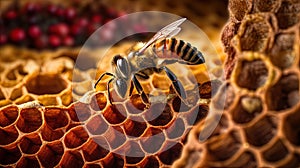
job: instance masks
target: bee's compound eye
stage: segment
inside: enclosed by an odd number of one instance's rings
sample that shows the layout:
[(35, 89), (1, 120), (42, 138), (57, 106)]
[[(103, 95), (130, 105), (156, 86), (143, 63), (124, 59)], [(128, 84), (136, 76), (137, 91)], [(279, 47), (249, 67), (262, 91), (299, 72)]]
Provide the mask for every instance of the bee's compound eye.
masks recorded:
[(127, 84), (126, 80), (122, 79), (117, 79), (116, 82), (116, 88), (115, 88), (117, 92), (120, 96), (120, 97), (124, 98), (127, 92), (128, 87)]
[(124, 58), (120, 59), (118, 59), (117, 62), (117, 66), (120, 72), (124, 78), (127, 78), (129, 74), (129, 69), (127, 60)]

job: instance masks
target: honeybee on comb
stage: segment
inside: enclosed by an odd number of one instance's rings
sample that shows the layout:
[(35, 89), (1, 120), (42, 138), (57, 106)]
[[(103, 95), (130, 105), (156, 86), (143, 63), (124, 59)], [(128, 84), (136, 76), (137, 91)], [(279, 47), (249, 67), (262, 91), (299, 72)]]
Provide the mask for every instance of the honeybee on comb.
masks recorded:
[(124, 99), (127, 95), (131, 96), (134, 86), (147, 108), (150, 105), (149, 100), (140, 83), (137, 78), (137, 76), (143, 79), (148, 79), (150, 75), (156, 72), (166, 71), (165, 72), (171, 81), (176, 94), (185, 102), (186, 97), (186, 93), (182, 83), (178, 80), (176, 76), (167, 66), (169, 64), (177, 63), (192, 65), (196, 65), (206, 63), (202, 53), (192, 46), (187, 42), (172, 37), (178, 34), (182, 28), (179, 27), (187, 18), (182, 18), (166, 26), (159, 31), (146, 43), (140, 49), (132, 49), (126, 57), (119, 55), (114, 56), (112, 60), (113, 73), (105, 72), (99, 77), (94, 86), (94, 89), (105, 75), (113, 77), (108, 81), (107, 86), (108, 95), (110, 103), (112, 104), (110, 93), (110, 84), (112, 83), (118, 96)]

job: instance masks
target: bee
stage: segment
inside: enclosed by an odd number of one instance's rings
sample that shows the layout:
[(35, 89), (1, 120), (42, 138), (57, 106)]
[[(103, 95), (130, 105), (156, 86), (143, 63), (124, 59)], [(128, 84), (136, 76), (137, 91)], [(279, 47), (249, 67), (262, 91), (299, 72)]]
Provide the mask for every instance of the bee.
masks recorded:
[(118, 96), (124, 99), (127, 95), (131, 96), (134, 87), (135, 87), (143, 102), (146, 106), (146, 108), (150, 106), (149, 100), (140, 83), (137, 78), (137, 76), (143, 79), (148, 79), (152, 73), (164, 71), (172, 83), (172, 85), (176, 93), (182, 100), (186, 100), (186, 93), (182, 84), (177, 78), (176, 76), (166, 65), (178, 62), (178, 63), (192, 65), (196, 65), (205, 63), (204, 55), (189, 43), (172, 37), (179, 33), (181, 30), (180, 26), (187, 18), (182, 18), (166, 26), (159, 31), (146, 43), (139, 49), (130, 51), (127, 57), (122, 56), (119, 54), (114, 56), (112, 60), (112, 69), (113, 73), (107, 72), (104, 73), (99, 77), (94, 86), (94, 89), (103, 77), (107, 75), (112, 77), (107, 84), (108, 97), (111, 105), (112, 103), (110, 93), (110, 84), (113, 83), (114, 88)]

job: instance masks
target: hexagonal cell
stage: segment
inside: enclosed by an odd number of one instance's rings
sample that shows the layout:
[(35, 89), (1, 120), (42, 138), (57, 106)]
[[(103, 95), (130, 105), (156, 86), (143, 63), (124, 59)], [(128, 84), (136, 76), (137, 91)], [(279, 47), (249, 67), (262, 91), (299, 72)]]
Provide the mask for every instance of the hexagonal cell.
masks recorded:
[(19, 143), (20, 148), (22, 152), (22, 153), (29, 154), (33, 154), (37, 153), (40, 148), (42, 144), (42, 142), (39, 135), (35, 133), (33, 134), (32, 134), (22, 137), (22, 138)]
[(220, 80), (213, 80), (205, 82), (199, 86), (199, 90), (200, 98), (206, 99), (210, 99), (211, 98), (216, 94), (222, 83)]
[(296, 24), (297, 23), (299, 23), (300, 13), (300, 5), (299, 1), (288, 0), (284, 0), (281, 4), (281, 5), (277, 13), (276, 12), (277, 21), (278, 19), (278, 24), (279, 28), (284, 29), (286, 29)]
[(164, 134), (163, 134), (162, 130), (155, 128), (149, 127), (140, 139), (140, 142), (142, 146), (142, 149), (148, 153), (153, 153), (153, 154), (159, 151), (159, 150), (164, 143), (165, 139), (166, 139)]
[(115, 149), (119, 147), (127, 141), (125, 140), (127, 140), (124, 132), (122, 128), (115, 126), (117, 127), (109, 127), (109, 128), (105, 133), (103, 136), (107, 141), (109, 145), (112, 148), (110, 149)]
[(123, 158), (120, 156), (116, 154), (112, 154), (110, 158), (107, 158), (109, 159), (101, 162), (103, 166), (103, 167), (107, 167), (120, 168), (124, 167), (124, 163), (125, 165)]
[(246, 0), (231, 0), (230, 2), (229, 0), (228, 8), (230, 12), (231, 17), (235, 18), (236, 20), (241, 21), (247, 13), (250, 8), (251, 4)]
[(284, 117), (283, 129), (283, 133), (285, 134), (288, 141), (297, 146), (300, 146), (300, 128), (299, 124), (300, 118), (300, 111), (298, 108), (296, 111), (291, 114), (289, 114), (285, 119)]
[(108, 124), (105, 121), (102, 115), (97, 115), (93, 116), (86, 124), (86, 127), (89, 133), (93, 135), (100, 135), (104, 133), (108, 128)]
[(210, 140), (207, 145), (208, 153), (207, 159), (211, 161), (222, 161), (226, 160), (230, 158), (239, 150), (241, 146), (240, 140), (240, 136), (237, 131), (232, 131), (232, 132), (224, 134), (222, 134), (219, 136), (215, 138)]
[(277, 125), (278, 121), (277, 118), (269, 116), (266, 116), (259, 120), (253, 125), (246, 127), (244, 131), (245, 131), (246, 138), (248, 142), (252, 145), (257, 146), (262, 146), (268, 143), (277, 133)]
[(173, 117), (173, 113), (169, 105), (167, 104), (165, 104), (167, 105), (158, 103), (156, 104), (152, 104), (149, 109), (145, 112), (145, 118), (149, 123), (150, 124), (154, 126), (164, 126), (168, 124), (172, 119)]
[(87, 120), (91, 115), (91, 108), (90, 110), (89, 105), (81, 102), (77, 102), (73, 104), (69, 107), (68, 112), (70, 116), (70, 118), (74, 121), (79, 121), (83, 122)]
[(174, 111), (175, 112), (185, 112), (191, 109), (191, 107), (187, 106), (177, 95), (174, 99), (173, 97), (172, 104), (172, 108)]
[(37, 95), (54, 94), (58, 94), (65, 89), (66, 89), (68, 84), (66, 80), (62, 78), (62, 76), (58, 74), (39, 74), (28, 79), (28, 80), (25, 85), (29, 93), (35, 94)]
[(43, 145), (40, 151), (39, 151), (37, 156), (40, 162), (43, 167), (53, 167), (57, 165), (61, 159), (64, 154), (64, 148), (62, 142), (58, 141), (52, 143)]
[(15, 126), (12, 125), (12, 126), (5, 128), (0, 128), (0, 145), (7, 145), (17, 140), (17, 139), (19, 135), (19, 134)]
[(147, 127), (147, 124), (144, 122), (139, 122), (140, 119), (139, 118), (135, 120), (135, 118), (138, 118), (136, 117), (131, 117), (131, 118), (126, 120), (123, 125), (125, 132), (127, 136), (133, 136), (130, 138), (138, 137), (143, 134)]
[(49, 107), (45, 109), (44, 115), (46, 124), (52, 128), (53, 130), (64, 127), (69, 123), (67, 115), (66, 114), (67, 112), (68, 111), (61, 108), (53, 107)]
[(83, 167), (84, 163), (84, 161), (81, 154), (79, 152), (75, 151), (68, 151), (66, 152), (65, 152), (61, 160), (60, 165), (62, 167), (66, 167), (79, 168)]
[(294, 62), (296, 58), (296, 52), (294, 49), (295, 38), (295, 33), (281, 33), (277, 35), (276, 35), (275, 39), (274, 44), (270, 50), (269, 53), (272, 63), (276, 66), (282, 69), (285, 69), (291, 67)]
[(256, 156), (251, 152), (250, 151), (246, 151), (244, 152), (234, 161), (228, 165), (225, 166), (229, 167), (239, 167), (254, 168), (258, 167)]
[(254, 4), (254, 10), (258, 12), (273, 12), (277, 11), (281, 4), (281, 0), (254, 0), (253, 6)]
[[(94, 161), (104, 158), (110, 152), (109, 149), (108, 151), (109, 147), (105, 140), (100, 143), (98, 143), (100, 139), (97, 139), (97, 141), (93, 141), (92, 139), (89, 139), (88, 142), (83, 145), (81, 149), (82, 149), (83, 155), (85, 159), (85, 161), (91, 162)], [(104, 146), (104, 147), (102, 146), (103, 144)]]
[(57, 129), (53, 130), (51, 127), (46, 124), (44, 124), (41, 129), (40, 132), (41, 130), (41, 136), (44, 142), (45, 141), (49, 141), (49, 142), (57, 140), (64, 136), (65, 132), (63, 129)]
[(23, 92), (22, 87), (17, 88), (19, 87), (15, 88), (11, 91), (10, 99), (9, 97), (10, 100), (15, 100), (23, 95)]
[(9, 149), (7, 149), (0, 147), (0, 165), (7, 165), (16, 163), (20, 158), (22, 155), (18, 147), (16, 146), (13, 147)]
[(28, 108), (26, 109), (22, 109), (20, 112), (20, 116), (17, 122), (17, 128), (21, 131), (25, 133), (29, 133), (34, 131), (40, 128), (42, 124), (42, 120), (43, 120), (41, 113), (38, 109), (34, 108)]
[[(167, 165), (170, 165), (180, 157), (182, 152), (183, 145), (180, 143), (171, 142), (167, 141), (168, 142), (165, 142), (164, 148), (160, 151), (162, 151), (158, 156), (159, 160), (163, 163)], [(168, 150), (163, 150), (166, 149)]]
[(289, 153), (289, 152), (287, 148), (283, 143), (281, 140), (277, 140), (279, 141), (275, 141), (277, 142), (271, 146), (266, 150), (263, 153), (263, 157), (266, 161), (271, 162), (276, 162), (285, 158)]
[(158, 168), (159, 166), (159, 162), (156, 157), (150, 156), (149, 155), (146, 159), (145, 164), (144, 162), (143, 167), (148, 168)]
[(244, 60), (240, 62), (239, 62), (236, 72), (235, 80), (237, 84), (238, 85), (243, 88), (246, 88), (250, 90), (255, 90), (264, 85), (267, 80), (269, 73), (268, 75), (268, 70), (263, 60), (258, 60), (250, 61)]
[(267, 91), (266, 100), (269, 109), (277, 112), (283, 110), (285, 110), (294, 106), (298, 103), (300, 99), (299, 96), (299, 79), (297, 75), (295, 74), (289, 74), (281, 77), (279, 81), (272, 87)]
[(96, 111), (98, 111), (102, 110), (106, 107), (107, 101), (107, 99), (104, 93), (97, 93), (97, 94), (92, 96), (91, 101), (91, 108)]
[(7, 107), (6, 107), (0, 110), (0, 125), (1, 127), (5, 127), (15, 122), (18, 117), (19, 113), (19, 109), (15, 106), (9, 106)]
[(118, 124), (123, 122), (126, 118), (127, 114), (126, 115), (126, 110), (122, 104), (117, 104), (115, 105), (111, 105), (109, 106), (102, 112), (103, 116), (106, 120), (108, 122), (111, 124)]
[(128, 113), (133, 114), (139, 114), (143, 112), (146, 107), (146, 106), (143, 102), (141, 98), (142, 97), (136, 94), (134, 96), (133, 94), (130, 98), (130, 99), (131, 100), (126, 102), (126, 107), (128, 111)]
[(175, 122), (174, 120), (173, 122), (170, 126), (170, 127), (166, 129), (166, 133), (169, 139), (175, 139), (180, 137), (184, 134), (186, 130), (184, 121), (180, 118), (176, 118)]
[(270, 21), (272, 24), (273, 20), (268, 16), (266, 16), (262, 14), (253, 14), (255, 15), (250, 15), (247, 19), (243, 20), (238, 33), (240, 39), (239, 40), (240, 50), (243, 51), (251, 51), (260, 52), (264, 51), (267, 47), (269, 41), (273, 34), (272, 32), (272, 28), (270, 24)]
[(122, 146), (122, 148), (124, 151), (125, 156), (125, 160), (126, 164), (136, 164), (140, 162), (144, 159), (145, 155), (145, 154), (142, 150), (140, 146), (137, 142), (131, 141), (128, 142)]
[(41, 167), (39, 164), (39, 163), (36, 157), (32, 156), (26, 156), (28, 157), (23, 157), (19, 160), (17, 165), (16, 166), (17, 168), (26, 167), (30, 167), (34, 168)]
[(254, 119), (257, 116), (262, 112), (262, 103), (260, 98), (256, 97), (242, 96), (244, 97), (241, 97), (237, 106), (230, 112), (234, 121), (235, 122), (241, 124), (247, 123)]
[(81, 126), (76, 126), (78, 127), (73, 128), (68, 132), (66, 134), (64, 139), (64, 143), (67, 148), (75, 148), (80, 146), (87, 141), (89, 137), (85, 129)]

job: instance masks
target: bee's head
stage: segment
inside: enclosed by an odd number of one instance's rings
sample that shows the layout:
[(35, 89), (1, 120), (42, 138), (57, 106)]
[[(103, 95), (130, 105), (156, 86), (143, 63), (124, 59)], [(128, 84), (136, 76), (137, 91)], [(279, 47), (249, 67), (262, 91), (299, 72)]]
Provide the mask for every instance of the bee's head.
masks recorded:
[(130, 76), (130, 67), (127, 59), (119, 55), (115, 55), (117, 56), (114, 56), (112, 63), (112, 67), (114, 67), (114, 70), (117, 76), (117, 77), (122, 78), (128, 79)]

